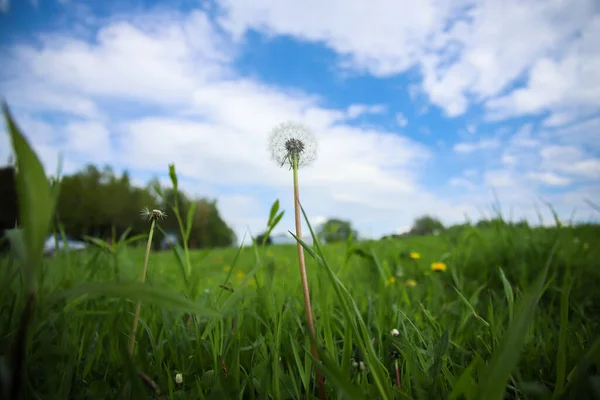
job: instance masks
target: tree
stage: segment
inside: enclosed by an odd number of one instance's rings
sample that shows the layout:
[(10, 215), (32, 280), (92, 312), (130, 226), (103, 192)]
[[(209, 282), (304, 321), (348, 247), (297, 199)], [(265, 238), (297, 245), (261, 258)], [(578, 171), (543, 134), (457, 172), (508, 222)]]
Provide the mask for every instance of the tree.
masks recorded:
[(414, 220), (413, 226), (410, 231), (410, 234), (415, 235), (427, 235), (432, 234), (437, 231), (444, 231), (444, 226), (439, 219), (428, 215), (424, 215)]
[(272, 239), (270, 235), (266, 237), (266, 241), (265, 239), (265, 236), (267, 232), (262, 232), (264, 233), (260, 233), (255, 239), (256, 242), (259, 246), (263, 244), (263, 240), (265, 240), (265, 244), (267, 245), (271, 245), (272, 243)]
[(333, 243), (337, 242), (346, 241), (352, 234), (355, 240), (358, 236), (356, 231), (352, 229), (351, 222), (335, 218), (326, 221), (323, 225), (320, 230), (320, 234), (323, 239), (326, 243)]

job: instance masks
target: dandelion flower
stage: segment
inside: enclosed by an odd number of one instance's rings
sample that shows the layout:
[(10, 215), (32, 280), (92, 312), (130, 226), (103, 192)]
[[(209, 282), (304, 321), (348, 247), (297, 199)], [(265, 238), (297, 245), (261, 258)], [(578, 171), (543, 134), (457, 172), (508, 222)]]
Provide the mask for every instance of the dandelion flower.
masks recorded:
[(231, 267), (229, 265), (225, 265), (223, 268), (223, 270), (227, 272), (230, 271)]
[(147, 208), (143, 208), (140, 213), (142, 217), (142, 218), (146, 218), (149, 220), (154, 220), (163, 219), (167, 217), (167, 214), (161, 211), (162, 210), (155, 209), (151, 211)]
[(435, 262), (431, 264), (431, 269), (434, 271), (446, 271), (447, 267), (447, 266), (445, 263), (441, 262)]
[(237, 271), (235, 276), (239, 279), (243, 279), (245, 277), (245, 273), (242, 271)]
[(175, 381), (177, 384), (181, 384), (183, 382), (183, 378), (181, 373), (177, 373), (175, 377)]
[(410, 252), (409, 257), (412, 259), (418, 259), (422, 256), (417, 252)]
[(292, 169), (294, 160), (296, 160), (298, 168), (309, 164), (316, 159), (317, 149), (317, 142), (312, 132), (304, 125), (292, 122), (287, 122), (276, 126), (272, 131), (269, 140), (269, 147), (272, 159), (281, 166), (288, 163)]
[(396, 282), (396, 278), (393, 276), (389, 277), (386, 281), (386, 286), (388, 286), (394, 284)]
[(407, 287), (415, 287), (417, 284), (416, 280), (412, 279), (407, 280), (404, 284)]
[(583, 246), (583, 247), (586, 251), (589, 247), (588, 243), (586, 241)]

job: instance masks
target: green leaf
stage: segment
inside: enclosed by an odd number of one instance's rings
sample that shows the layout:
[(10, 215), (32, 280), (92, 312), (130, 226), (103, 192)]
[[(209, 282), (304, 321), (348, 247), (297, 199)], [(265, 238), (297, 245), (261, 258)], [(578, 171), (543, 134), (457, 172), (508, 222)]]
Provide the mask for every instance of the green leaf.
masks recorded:
[(513, 322), (501, 340), (480, 380), (477, 398), (493, 400), (500, 400), (504, 397), (507, 383), (513, 370), (516, 366), (520, 357), (521, 350), (525, 341), (529, 327), (532, 322), (538, 302), (544, 290), (544, 286), (550, 265), (557, 247), (557, 242), (553, 249), (544, 269), (540, 274), (524, 298), (516, 314)]
[(20, 214), (20, 223), (24, 230), (24, 237), (26, 250), (24, 268), (24, 273), (29, 292), (37, 291), (37, 279), (41, 270), (44, 243), (49, 229), (53, 214), (55, 203), (54, 193), (47, 178), (42, 164), (21, 131), (13, 120), (7, 105), (3, 103), (3, 110), (16, 159), (17, 168), (16, 181)]
[(110, 245), (105, 241), (99, 238), (84, 235), (84, 239), (94, 244), (100, 248), (105, 250), (111, 253), (113, 253), (113, 247)]
[[(169, 164), (169, 175), (173, 185), (174, 191), (177, 192), (178, 188), (178, 180), (174, 164)], [(177, 204), (174, 205), (177, 206)]]
[(553, 399), (559, 399), (564, 387), (566, 374), (567, 354), (567, 335), (569, 311), (569, 297), (573, 281), (569, 279), (568, 274), (564, 281), (561, 296), (559, 342), (557, 356), (557, 371), (556, 382), (553, 397)]
[(271, 206), (269, 217), (267, 225), (270, 226), (279, 208), (279, 199), (278, 199), (272, 204), (272, 208)]
[(514, 302), (514, 296), (512, 287), (510, 283), (506, 277), (504, 272), (502, 268), (499, 268), (500, 272), (501, 280), (502, 280), (506, 298), (507, 298), (509, 310), (509, 323), (512, 323), (513, 318)]
[(192, 201), (189, 207), (186, 218), (186, 228), (184, 241), (187, 243), (189, 239), (191, 233), (195, 211), (197, 203), (194, 201)]
[(434, 361), (429, 369), (428, 373), (431, 379), (435, 381), (435, 379), (442, 369), (443, 361), (443, 356), (447, 351), (449, 343), (449, 335), (448, 330), (445, 330), (442, 335), (438, 343), (435, 348)]
[(153, 304), (183, 311), (194, 312), (200, 317), (213, 318), (218, 318), (223, 315), (218, 312), (209, 308), (203, 307), (196, 303), (186, 299), (180, 295), (158, 287), (152, 287), (146, 283), (136, 282), (119, 283), (115, 282), (107, 282), (105, 283), (85, 283), (68, 290), (55, 295), (56, 301), (62, 298), (75, 297), (84, 295), (91, 296), (103, 296), (123, 298), (134, 300), (139, 300), (149, 304)]

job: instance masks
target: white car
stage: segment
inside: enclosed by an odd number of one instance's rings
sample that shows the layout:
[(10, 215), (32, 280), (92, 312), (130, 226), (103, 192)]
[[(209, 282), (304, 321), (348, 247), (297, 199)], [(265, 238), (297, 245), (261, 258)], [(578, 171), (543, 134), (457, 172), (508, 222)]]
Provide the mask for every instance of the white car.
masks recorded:
[(56, 253), (57, 246), (59, 251), (70, 250), (68, 251), (77, 250), (81, 250), (87, 248), (88, 245), (84, 242), (73, 240), (67, 236), (66, 241), (66, 249), (62, 237), (60, 234), (55, 234), (47, 237), (45, 242), (43, 252), (47, 255)]

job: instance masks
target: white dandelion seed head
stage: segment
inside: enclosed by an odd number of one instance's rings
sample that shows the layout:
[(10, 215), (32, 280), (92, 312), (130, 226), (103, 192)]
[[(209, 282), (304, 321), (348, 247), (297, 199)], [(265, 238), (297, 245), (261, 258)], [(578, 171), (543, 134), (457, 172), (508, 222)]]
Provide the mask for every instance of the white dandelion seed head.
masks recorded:
[(181, 373), (177, 373), (175, 377), (175, 380), (177, 384), (181, 384), (183, 381), (183, 377)]
[(269, 142), (269, 149), (273, 160), (281, 166), (287, 163), (292, 167), (293, 158), (297, 157), (299, 167), (308, 165), (316, 159), (317, 153), (317, 142), (313, 133), (305, 126), (299, 123), (291, 122), (287, 122), (277, 125), (271, 132)]
[(397, 337), (398, 337), (400, 333), (399, 333), (398, 329), (393, 328), (391, 332), (392, 336)]
[(163, 219), (167, 217), (167, 214), (161, 211), (162, 210), (155, 209), (151, 211), (147, 208), (145, 208), (141, 210), (140, 214), (142, 218), (146, 218), (149, 220), (154, 220)]

